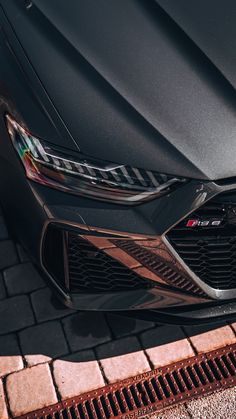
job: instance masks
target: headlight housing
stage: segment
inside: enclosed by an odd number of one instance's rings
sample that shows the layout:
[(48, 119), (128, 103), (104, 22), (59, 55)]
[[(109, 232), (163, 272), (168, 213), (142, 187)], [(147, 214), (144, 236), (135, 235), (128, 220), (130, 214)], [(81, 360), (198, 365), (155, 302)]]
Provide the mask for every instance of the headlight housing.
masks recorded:
[(102, 161), (96, 161), (95, 159), (57, 147), (35, 137), (15, 121), (11, 116), (7, 115), (6, 118), (7, 128), (14, 147), (18, 154), (24, 166), (26, 172), (27, 178), (42, 184), (74, 194), (82, 195), (96, 199), (104, 200), (116, 203), (129, 204), (137, 204), (157, 197), (167, 193), (186, 181), (186, 179), (128, 166)]

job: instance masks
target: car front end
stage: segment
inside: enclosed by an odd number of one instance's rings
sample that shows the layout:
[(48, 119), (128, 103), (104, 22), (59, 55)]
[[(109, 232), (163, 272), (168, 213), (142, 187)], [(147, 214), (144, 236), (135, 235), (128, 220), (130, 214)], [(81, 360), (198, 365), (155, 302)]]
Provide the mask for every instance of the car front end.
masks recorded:
[[(101, 2), (100, 9), (94, 1), (76, 3), (71, 1), (70, 8), (41, 0), (28, 3), (1, 0), (0, 19), (1, 24), (0, 49), (3, 64), (0, 73), (1, 114), (0, 127), (0, 186), (3, 209), (13, 233), (21, 242), (60, 297), (68, 306), (80, 310), (124, 311), (176, 323), (199, 322), (231, 317), (236, 313), (236, 173), (233, 154), (235, 150), (235, 110), (232, 105), (233, 95), (226, 81), (197, 47), (191, 53), (192, 43), (159, 5), (148, 6), (134, 1), (124, 4)], [(128, 33), (131, 15), (134, 23), (133, 33)], [(123, 24), (121, 31), (118, 22)]]

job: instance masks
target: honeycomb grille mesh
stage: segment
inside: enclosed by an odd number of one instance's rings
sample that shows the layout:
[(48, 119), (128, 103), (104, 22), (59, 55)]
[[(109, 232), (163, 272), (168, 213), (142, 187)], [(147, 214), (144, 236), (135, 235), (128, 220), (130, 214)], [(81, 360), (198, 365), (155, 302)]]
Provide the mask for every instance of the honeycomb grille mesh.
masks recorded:
[(217, 197), (204, 205), (190, 215), (190, 218), (202, 221), (211, 220), (211, 219), (222, 220), (218, 227), (205, 227), (187, 228), (187, 222), (189, 217), (184, 220), (168, 233), (168, 237), (170, 242), (176, 251), (186, 264), (201, 280), (214, 289), (227, 290), (236, 288), (236, 198), (235, 194), (221, 194)]
[(98, 249), (85, 239), (84, 239), (73, 233), (69, 233), (68, 238), (68, 260), (69, 272), (70, 290), (73, 292), (108, 292), (136, 290), (141, 289), (145, 289), (153, 287), (153, 282), (142, 278), (137, 274), (103, 251)]
[(179, 288), (187, 292), (204, 297), (205, 297), (205, 293), (194, 283), (186, 277), (170, 263), (153, 253), (148, 249), (144, 248), (132, 241), (124, 240), (113, 240), (113, 242), (124, 250), (137, 260), (144, 266), (151, 270), (155, 274), (162, 278), (166, 282), (174, 287)]
[(177, 238), (177, 237), (170, 239), (175, 249), (184, 261), (197, 276), (212, 288), (226, 290), (236, 288), (236, 236), (232, 237), (228, 236), (224, 237), (214, 236), (215, 237), (189, 238)]

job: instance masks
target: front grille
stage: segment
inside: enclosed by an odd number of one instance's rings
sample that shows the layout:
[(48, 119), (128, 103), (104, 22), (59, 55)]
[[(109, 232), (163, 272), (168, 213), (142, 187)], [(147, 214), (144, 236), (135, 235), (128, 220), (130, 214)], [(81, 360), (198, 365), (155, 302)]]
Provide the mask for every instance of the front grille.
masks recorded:
[[(175, 250), (193, 272), (203, 281), (212, 288), (216, 289), (227, 290), (236, 288), (236, 217), (234, 214), (236, 207), (236, 203), (232, 202), (230, 198), (227, 200), (227, 195), (223, 195), (206, 204), (197, 211), (192, 214), (178, 225), (168, 234), (168, 238)], [(195, 219), (203, 221), (211, 219), (221, 219), (221, 226), (187, 228), (186, 226), (189, 219)]]
[(225, 290), (236, 288), (236, 237), (207, 237), (203, 237), (198, 239), (192, 237), (184, 239), (175, 237), (171, 241), (175, 249), (184, 261), (199, 278), (213, 288)]
[(73, 292), (104, 292), (127, 291), (150, 288), (156, 285), (153, 282), (142, 278), (130, 269), (111, 257), (103, 251), (98, 249), (88, 241), (73, 233), (68, 233), (68, 270), (70, 289)]

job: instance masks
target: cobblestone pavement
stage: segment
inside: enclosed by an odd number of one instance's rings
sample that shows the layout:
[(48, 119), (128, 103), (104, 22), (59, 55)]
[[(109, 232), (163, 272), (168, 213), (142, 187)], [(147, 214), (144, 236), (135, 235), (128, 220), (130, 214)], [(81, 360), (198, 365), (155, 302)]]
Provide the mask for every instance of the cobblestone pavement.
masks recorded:
[[(236, 342), (236, 324), (223, 324), (206, 328), (200, 327), (184, 327), (160, 325), (153, 323), (110, 314), (76, 312), (66, 308), (55, 300), (49, 288), (31, 264), (21, 248), (10, 240), (3, 218), (0, 213), (0, 419), (17, 416), (54, 403), (60, 400), (80, 394), (160, 366), (232, 343)], [(235, 393), (230, 389), (211, 397), (209, 403), (204, 400), (191, 402), (184, 406), (170, 410), (156, 417), (171, 418), (195, 418), (226, 417), (231, 418), (230, 414), (235, 411)], [(221, 401), (228, 402), (226, 416), (210, 415)], [(208, 404), (211, 408), (211, 413), (206, 413)]]

